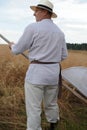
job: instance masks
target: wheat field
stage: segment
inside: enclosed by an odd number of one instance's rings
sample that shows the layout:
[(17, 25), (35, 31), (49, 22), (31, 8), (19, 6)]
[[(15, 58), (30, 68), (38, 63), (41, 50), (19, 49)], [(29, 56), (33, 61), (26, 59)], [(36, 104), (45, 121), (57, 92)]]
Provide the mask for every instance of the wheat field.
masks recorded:
[[(12, 54), (7, 45), (0, 45), (0, 130), (25, 130), (26, 128), (26, 113), (25, 109), (24, 90), (23, 86), (24, 84), (24, 79), (29, 63), (29, 61), (22, 56), (20, 55), (16, 56)], [(86, 130), (87, 128), (87, 105), (81, 101), (66, 89), (63, 89), (62, 97), (61, 100), (58, 101), (60, 109), (60, 115), (61, 119), (56, 130)], [(62, 69), (63, 69), (74, 66), (83, 66), (87, 67), (87, 51), (77, 51), (69, 50), (68, 53), (68, 58), (60, 64), (62, 64)], [(43, 130), (46, 130), (47, 127), (49, 127), (49, 122), (48, 124), (45, 118), (44, 113), (43, 111), (42, 116), (42, 126)]]

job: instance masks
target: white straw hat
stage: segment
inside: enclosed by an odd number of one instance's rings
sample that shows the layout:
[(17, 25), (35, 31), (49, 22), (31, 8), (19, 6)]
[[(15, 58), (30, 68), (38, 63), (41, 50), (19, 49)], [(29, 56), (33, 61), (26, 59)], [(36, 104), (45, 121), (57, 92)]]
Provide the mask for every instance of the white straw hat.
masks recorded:
[(52, 13), (52, 18), (56, 18), (57, 16), (57, 14), (53, 12), (53, 5), (50, 1), (46, 0), (42, 0), (39, 2), (40, 3), (35, 6), (30, 6), (30, 8), (34, 11), (35, 11), (37, 7), (47, 10)]

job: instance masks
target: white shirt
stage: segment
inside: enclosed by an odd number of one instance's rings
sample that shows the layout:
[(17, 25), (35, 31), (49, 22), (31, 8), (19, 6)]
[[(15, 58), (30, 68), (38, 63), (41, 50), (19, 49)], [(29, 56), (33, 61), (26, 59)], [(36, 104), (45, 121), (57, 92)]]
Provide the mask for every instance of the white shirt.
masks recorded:
[[(18, 54), (24, 52), (25, 50), (29, 50), (29, 52), (28, 56), (30, 61), (36, 60), (44, 62), (60, 62), (66, 58), (67, 56), (67, 49), (65, 41), (65, 38), (63, 32), (54, 24), (52, 20), (48, 19), (45, 19), (38, 22), (34, 23), (33, 23), (26, 27), (26, 28), (23, 34), (19, 40), (16, 44), (12, 46), (12, 51), (14, 54)], [(58, 77), (59, 73), (58, 64), (30, 64), (28, 71), (27, 71), (25, 80), (26, 80), (33, 84), (39, 84), (52, 85), (56, 85), (58, 82)]]

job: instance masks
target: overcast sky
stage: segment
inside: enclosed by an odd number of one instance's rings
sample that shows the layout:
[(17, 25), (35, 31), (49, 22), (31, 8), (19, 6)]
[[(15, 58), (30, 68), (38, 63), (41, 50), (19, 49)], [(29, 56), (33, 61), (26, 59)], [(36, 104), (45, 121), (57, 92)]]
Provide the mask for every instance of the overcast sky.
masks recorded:
[[(87, 0), (50, 0), (54, 5), (54, 12), (57, 13), (58, 17), (58, 18), (52, 20), (61, 28), (61, 30), (65, 33), (66, 41), (66, 42), (73, 43), (87, 43)], [(10, 41), (12, 41), (17, 42), (17, 41), (23, 32), (26, 26), (31, 23), (36, 21), (33, 15), (33, 11), (28, 7), (31, 5), (37, 5), (39, 0), (0, 0), (0, 33), (7, 37)], [(0, 43), (5, 41), (2, 41), (0, 38)]]

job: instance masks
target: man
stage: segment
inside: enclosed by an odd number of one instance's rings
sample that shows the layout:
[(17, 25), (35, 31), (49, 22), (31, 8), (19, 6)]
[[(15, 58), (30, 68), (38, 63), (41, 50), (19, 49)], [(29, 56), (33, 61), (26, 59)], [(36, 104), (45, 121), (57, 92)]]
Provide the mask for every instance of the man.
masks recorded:
[(51, 19), (52, 18), (56, 18), (57, 16), (53, 11), (53, 5), (50, 1), (46, 0), (41, 0), (37, 6), (30, 6), (30, 8), (34, 11), (34, 15), (36, 19), (36, 22), (31, 24), (27, 26), (23, 34), (17, 43), (10, 46), (12, 51), (14, 54), (18, 54), (24, 52), (25, 50), (29, 50), (29, 59), (31, 63), (28, 70), (26, 74), (25, 83), (25, 99), (26, 103), (27, 121), (27, 130), (42, 130), (41, 125), (41, 116), (40, 118), (41, 112), (41, 103), (43, 99), (45, 113), (47, 120), (50, 124), (50, 130), (54, 130), (54, 125), (59, 119), (59, 111), (57, 102), (58, 88), (58, 81), (59, 77), (60, 67), (59, 63), (67, 57), (67, 50), (64, 35), (62, 31), (55, 25)]

